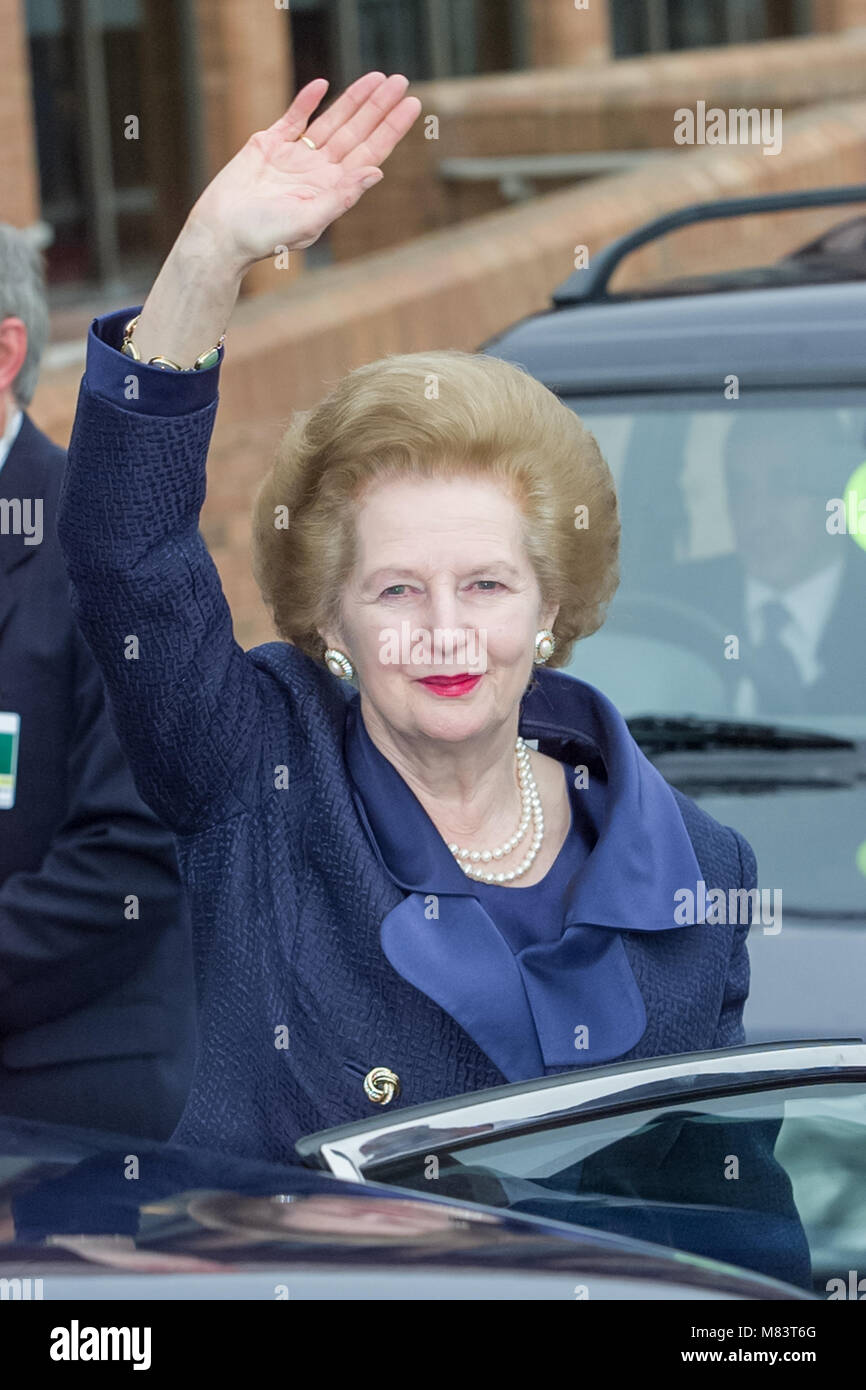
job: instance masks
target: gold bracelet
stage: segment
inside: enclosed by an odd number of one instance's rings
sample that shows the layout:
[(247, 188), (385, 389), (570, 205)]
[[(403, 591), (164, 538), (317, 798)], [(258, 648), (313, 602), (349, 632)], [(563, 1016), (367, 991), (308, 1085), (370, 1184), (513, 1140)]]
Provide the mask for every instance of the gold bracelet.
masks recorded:
[[(192, 367), (184, 368), (164, 356), (158, 355), (150, 359), (147, 364), (177, 371), (197, 371), (209, 368), (217, 364), (219, 360), (219, 353), (225, 341), (225, 334), (222, 334), (216, 346), (197, 357)], [(137, 315), (126, 324), (120, 351), (137, 361), (143, 361), (132, 337), (134, 329), (141, 315)]]

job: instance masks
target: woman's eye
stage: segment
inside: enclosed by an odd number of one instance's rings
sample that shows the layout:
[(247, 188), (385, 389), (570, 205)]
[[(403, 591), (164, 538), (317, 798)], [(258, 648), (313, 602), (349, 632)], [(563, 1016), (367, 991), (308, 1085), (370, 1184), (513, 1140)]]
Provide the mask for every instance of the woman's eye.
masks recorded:
[[(390, 586), (383, 590), (381, 597), (401, 597), (410, 591), (410, 585), (403, 583)], [(504, 586), (500, 582), (490, 579), (474, 581), (470, 587), (478, 587), (484, 592), (492, 592)]]

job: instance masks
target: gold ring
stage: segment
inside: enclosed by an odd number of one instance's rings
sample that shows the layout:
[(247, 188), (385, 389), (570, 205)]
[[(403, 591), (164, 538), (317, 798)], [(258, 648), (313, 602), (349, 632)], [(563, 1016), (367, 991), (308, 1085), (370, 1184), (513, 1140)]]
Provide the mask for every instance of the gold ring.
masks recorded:
[(314, 141), (306, 135), (303, 135), (299, 138), (305, 143), (313, 150), (315, 150), (318, 148)]

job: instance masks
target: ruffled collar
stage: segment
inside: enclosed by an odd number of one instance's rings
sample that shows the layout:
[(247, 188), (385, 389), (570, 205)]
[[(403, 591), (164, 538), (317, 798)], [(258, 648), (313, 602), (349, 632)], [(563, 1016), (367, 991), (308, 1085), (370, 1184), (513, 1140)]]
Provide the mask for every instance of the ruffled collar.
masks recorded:
[[(540, 750), (574, 767), (588, 767), (590, 780), (602, 768), (608, 789), (597, 841), (572, 888), (565, 923), (587, 923), (622, 930), (663, 930), (684, 924), (682, 907), (674, 921), (675, 891), (695, 887), (702, 874), (671, 788), (640, 750), (619, 711), (598, 689), (571, 676), (541, 669), (534, 686), (522, 699), (519, 734), (537, 741)], [(393, 881), (411, 893), (473, 895), (473, 885), (454, 860), (420, 802), (392, 764), (373, 743), (364, 723), (357, 691), (347, 706), (345, 758), (361, 801), (362, 815), (379, 857)]]
[[(638, 749), (617, 709), (595, 688), (560, 673), (543, 671), (522, 704), (518, 730), (528, 739), (538, 739), (539, 750), (607, 781), (593, 820), (599, 829), (592, 848), (565, 884), (565, 911), (561, 932), (545, 931), (515, 950), (490, 914), (498, 911), (484, 887), (468, 880), (407, 783), (373, 743), (364, 724), (357, 692), (348, 703), (344, 751), (358, 814), (384, 870), (408, 894), (380, 923), (381, 948), (394, 969), (455, 1019), (510, 1082), (531, 1079), (550, 1071), (603, 1063), (626, 1054), (642, 1038), (648, 1022), (645, 1007), (621, 933), (666, 931), (695, 925), (679, 908), (674, 921), (675, 893), (700, 881), (699, 865), (670, 787)], [(548, 882), (509, 892), (532, 896)]]

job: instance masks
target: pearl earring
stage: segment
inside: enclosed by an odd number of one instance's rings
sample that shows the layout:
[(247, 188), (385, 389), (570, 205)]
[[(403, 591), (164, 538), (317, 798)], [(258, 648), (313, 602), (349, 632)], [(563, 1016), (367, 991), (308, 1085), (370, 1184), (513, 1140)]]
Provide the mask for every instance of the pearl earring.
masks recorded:
[(324, 653), (324, 658), (327, 665), (332, 674), (350, 682), (354, 675), (354, 668), (348, 657), (338, 649), (327, 648)]
[(543, 665), (552, 655), (556, 646), (556, 642), (553, 632), (547, 628), (537, 633), (535, 641), (535, 649), (534, 664)]

